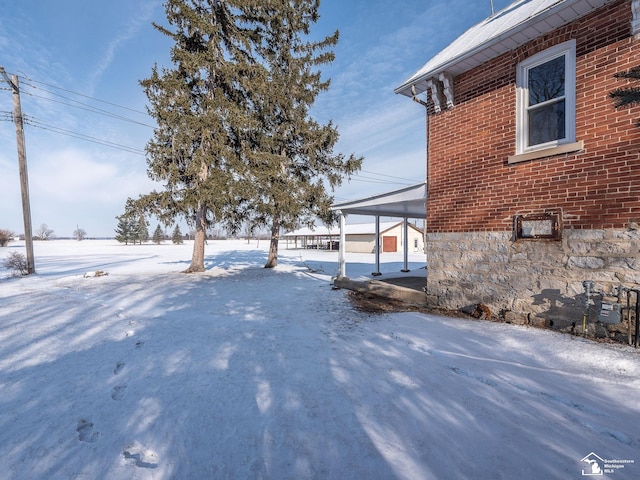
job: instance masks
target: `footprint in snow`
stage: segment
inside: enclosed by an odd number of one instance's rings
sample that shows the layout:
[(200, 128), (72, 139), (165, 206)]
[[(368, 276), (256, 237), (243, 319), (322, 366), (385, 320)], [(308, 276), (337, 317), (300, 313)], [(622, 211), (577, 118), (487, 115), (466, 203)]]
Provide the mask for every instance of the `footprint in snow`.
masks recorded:
[(90, 443), (94, 443), (98, 441), (100, 434), (99, 432), (94, 432), (94, 424), (91, 422), (84, 419), (79, 419), (78, 423), (76, 431), (77, 431), (79, 436), (79, 440), (85, 442)]
[(134, 465), (141, 468), (156, 468), (158, 465), (158, 459), (156, 453), (150, 450), (145, 449), (139, 446), (129, 445), (124, 448), (123, 457), (127, 460), (133, 460)]
[(116, 365), (113, 372), (115, 376), (121, 372), (125, 365), (125, 363), (123, 362), (118, 361), (116, 364)]
[(138, 349), (144, 345), (144, 342), (142, 341), (137, 341), (135, 344), (135, 348)]
[(112, 399), (116, 401), (120, 401), (124, 398), (127, 387), (126, 383), (125, 385), (120, 385), (116, 386), (112, 389), (111, 396)]

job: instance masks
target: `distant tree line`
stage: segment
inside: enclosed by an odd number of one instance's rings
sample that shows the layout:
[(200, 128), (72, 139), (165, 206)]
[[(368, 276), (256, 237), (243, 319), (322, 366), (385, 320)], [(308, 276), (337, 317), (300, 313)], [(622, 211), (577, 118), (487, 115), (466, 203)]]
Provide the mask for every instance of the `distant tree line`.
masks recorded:
[[(48, 227), (48, 225), (43, 223), (34, 232), (33, 240), (45, 241), (56, 238), (53, 230)], [(11, 231), (6, 229), (0, 229), (0, 247), (4, 247), (10, 242), (15, 239), (17, 235)], [(80, 241), (85, 239), (87, 235), (86, 231), (78, 226), (72, 235), (72, 238)], [(19, 238), (24, 241), (24, 234), (20, 234)]]
[[(119, 242), (127, 245), (130, 243), (134, 245), (144, 243), (150, 240), (158, 245), (169, 238), (164, 232), (159, 224), (157, 226), (151, 238), (148, 229), (149, 223), (143, 215), (134, 218), (125, 214), (117, 217), (118, 223), (115, 232), (115, 239)], [(176, 225), (171, 236), (172, 243), (176, 244), (180, 244), (184, 243), (183, 235), (178, 225)]]

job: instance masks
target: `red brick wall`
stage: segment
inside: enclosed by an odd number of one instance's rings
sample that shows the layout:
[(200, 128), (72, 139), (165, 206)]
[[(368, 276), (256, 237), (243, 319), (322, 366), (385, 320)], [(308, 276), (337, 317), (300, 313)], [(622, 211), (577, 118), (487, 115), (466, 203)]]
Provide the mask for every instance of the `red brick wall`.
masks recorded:
[[(615, 110), (608, 93), (618, 87), (631, 84), (612, 75), (640, 64), (640, 41), (630, 38), (631, 0), (621, 0), (453, 79), (456, 103), (453, 109), (430, 116), (428, 138), (428, 232), (511, 231), (513, 214), (541, 213), (549, 209), (563, 209), (564, 228), (591, 229), (624, 227), (632, 217), (640, 220), (640, 128), (634, 124), (640, 117), (640, 107)], [(507, 165), (507, 157), (516, 153), (515, 79), (517, 63), (538, 52), (569, 39), (576, 39), (576, 140), (585, 142), (583, 151)]]

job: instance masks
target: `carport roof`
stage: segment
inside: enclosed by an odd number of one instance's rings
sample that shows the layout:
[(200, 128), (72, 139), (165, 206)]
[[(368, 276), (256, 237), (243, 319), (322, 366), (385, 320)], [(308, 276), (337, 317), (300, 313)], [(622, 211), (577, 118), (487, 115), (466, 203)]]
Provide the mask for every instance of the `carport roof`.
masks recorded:
[(346, 214), (369, 215), (378, 216), (408, 218), (426, 218), (426, 181), (418, 184), (393, 191), (351, 201), (336, 203), (332, 205), (331, 209)]

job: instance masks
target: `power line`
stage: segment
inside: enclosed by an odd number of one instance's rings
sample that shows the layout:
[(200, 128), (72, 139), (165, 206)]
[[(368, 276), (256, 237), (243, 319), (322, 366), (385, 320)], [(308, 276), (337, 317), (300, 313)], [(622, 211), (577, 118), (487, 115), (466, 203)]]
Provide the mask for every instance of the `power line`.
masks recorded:
[[(52, 125), (37, 119), (32, 116), (22, 115), (22, 119), (26, 124), (40, 129), (83, 140), (100, 145), (140, 155), (145, 155), (144, 150), (132, 147), (89, 135), (76, 132)], [(69, 103), (40, 95), (32, 92), (21, 92), (34, 97), (39, 98), (67, 106), (106, 116), (114, 119), (128, 122), (151, 128), (156, 128), (151, 125), (126, 117), (68, 97), (28, 83), (24, 83), (23, 86), (27, 86), (35, 90), (41, 91), (68, 101)], [(34, 83), (43, 85), (98, 102), (106, 104), (140, 114), (149, 116), (146, 112), (142, 112), (128, 107), (111, 102), (103, 100), (33, 79), (23, 75), (22, 78)], [(0, 121), (11, 121), (15, 122), (13, 115), (9, 112), (0, 111)]]
[(354, 176), (350, 177), (350, 180), (359, 182), (379, 184), (392, 185), (403, 185), (408, 186), (411, 184), (406, 182), (401, 182), (389, 180), (375, 179), (375, 178), (358, 175), (359, 176)]
[(101, 103), (143, 115), (148, 118), (151, 116), (148, 113), (109, 101), (104, 100), (50, 84), (33, 79), (25, 75), (19, 76), (26, 81), (23, 85), (46, 93), (53, 96), (59, 97), (73, 103), (68, 103), (34, 93), (23, 91), (27, 95), (71, 107), (106, 116), (112, 118), (147, 127), (153, 129), (153, 125), (118, 114), (80, 101), (40, 87), (32, 84), (34, 83), (62, 91), (97, 102)]
[(364, 170), (360, 170), (360, 172), (366, 173), (371, 175), (375, 175), (387, 178), (391, 178), (410, 182), (414, 182), (415, 180), (402, 177), (399, 177), (386, 174), (383, 174), (371, 171)]
[[(43, 82), (24, 76), (23, 78), (32, 82), (36, 83), (60, 90), (79, 96), (95, 101), (106, 104), (137, 113), (148, 116), (148, 112), (144, 112), (128, 107), (87, 95), (70, 90)], [(33, 88), (37, 88), (39, 87), (30, 86)]]
[[(90, 105), (82, 103), (66, 97), (61, 96), (61, 97), (84, 106), (84, 107), (67, 103), (32, 93), (26, 92), (22, 92), (28, 95), (34, 97), (43, 99), (64, 105), (76, 108), (94, 113), (96, 113), (116, 119), (121, 120), (140, 125), (151, 128), (156, 128), (151, 125), (121, 116), (105, 110), (99, 109)], [(47, 92), (55, 95), (57, 95), (51, 92)]]
[[(39, 90), (74, 103), (68, 103), (33, 93), (23, 92), (33, 97), (39, 98), (70, 107), (79, 109), (150, 128), (155, 128), (154, 126), (117, 114), (51, 91), (28, 83), (23, 83), (23, 86), (27, 86), (35, 90)], [(76, 138), (138, 154), (144, 155), (144, 151), (98, 138), (45, 124), (31, 117), (28, 125)], [(350, 179), (366, 183), (405, 185), (415, 184), (415, 180), (361, 169), (360, 172), (382, 178), (371, 177), (357, 173)], [(22, 78), (34, 83), (82, 97), (149, 117), (148, 113), (125, 106), (60, 87), (22, 75)], [(9, 117), (1, 120), (13, 121)], [(392, 180), (401, 180), (401, 182)]]
[(104, 139), (76, 132), (45, 123), (30, 116), (23, 116), (26, 124), (34, 127), (75, 138), (81, 139), (86, 141), (136, 154), (141, 155), (145, 154), (144, 150), (124, 145)]

